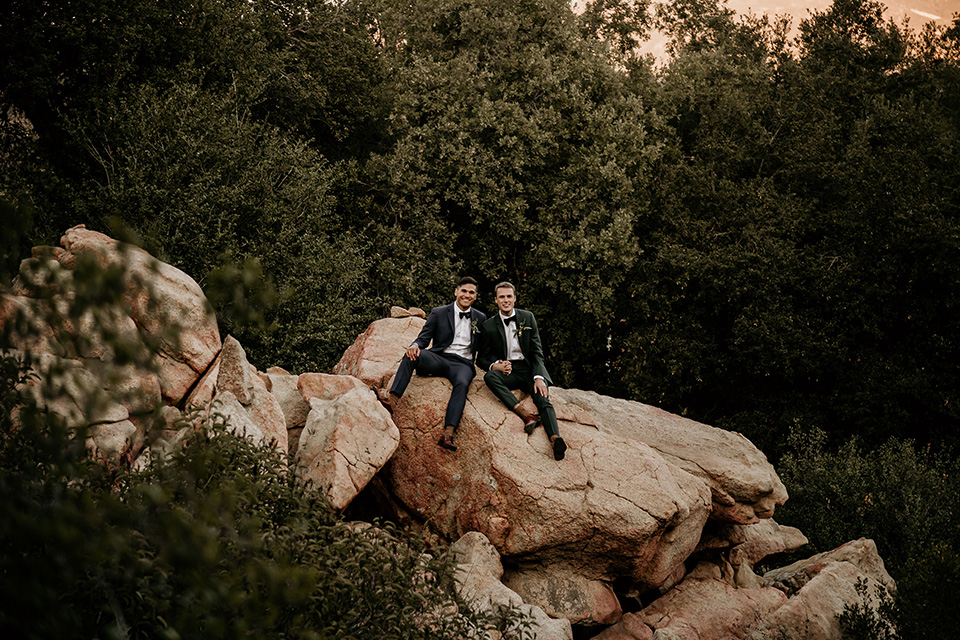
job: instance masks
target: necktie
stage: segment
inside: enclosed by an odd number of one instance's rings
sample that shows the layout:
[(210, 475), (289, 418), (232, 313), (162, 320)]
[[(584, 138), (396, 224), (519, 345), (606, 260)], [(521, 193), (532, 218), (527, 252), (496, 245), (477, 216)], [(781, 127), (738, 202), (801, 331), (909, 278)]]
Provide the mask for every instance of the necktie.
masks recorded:
[(508, 325), (515, 320), (515, 316), (512, 316), (508, 318), (504, 318), (503, 321), (506, 325)]
[(462, 318), (467, 318), (472, 314), (468, 311), (466, 312), (459, 312), (459, 317)]

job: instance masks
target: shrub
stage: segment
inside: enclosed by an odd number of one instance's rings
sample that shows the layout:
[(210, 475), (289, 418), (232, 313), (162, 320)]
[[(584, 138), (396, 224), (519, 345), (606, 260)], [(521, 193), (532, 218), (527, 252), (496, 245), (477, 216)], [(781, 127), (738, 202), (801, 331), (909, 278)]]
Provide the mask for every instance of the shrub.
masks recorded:
[[(898, 624), (901, 639), (946, 637), (960, 622), (960, 592), (955, 587), (960, 579), (960, 466), (950, 455), (934, 453), (930, 448), (917, 450), (912, 442), (892, 439), (870, 451), (855, 437), (835, 450), (828, 449), (824, 432), (816, 430), (805, 436), (796, 431), (790, 436), (789, 451), (783, 458), (778, 470), (792, 497), (778, 513), (778, 521), (803, 529), (816, 551), (828, 550), (856, 537), (873, 538), (891, 576), (897, 581), (899, 594), (896, 610), (888, 608), (884, 616)], [(860, 611), (850, 609), (851, 622), (865, 623)]]

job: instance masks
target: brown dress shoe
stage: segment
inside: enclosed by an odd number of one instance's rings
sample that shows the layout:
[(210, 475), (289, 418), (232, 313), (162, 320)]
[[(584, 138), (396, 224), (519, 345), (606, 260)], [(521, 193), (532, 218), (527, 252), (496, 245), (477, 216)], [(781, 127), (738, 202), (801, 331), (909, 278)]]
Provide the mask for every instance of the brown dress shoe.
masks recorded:
[(531, 434), (541, 422), (541, 416), (534, 414), (529, 414), (520, 409), (520, 405), (519, 404), (514, 407), (515, 412), (524, 422), (524, 430), (527, 435)]
[(377, 387), (372, 387), (379, 401), (391, 414), (394, 412), (394, 408), (399, 400), (399, 397), (391, 393), (384, 389)]
[(443, 434), (438, 442), (438, 445), (443, 448), (447, 449), (451, 451), (457, 451), (457, 446), (453, 442), (453, 437), (447, 434)]

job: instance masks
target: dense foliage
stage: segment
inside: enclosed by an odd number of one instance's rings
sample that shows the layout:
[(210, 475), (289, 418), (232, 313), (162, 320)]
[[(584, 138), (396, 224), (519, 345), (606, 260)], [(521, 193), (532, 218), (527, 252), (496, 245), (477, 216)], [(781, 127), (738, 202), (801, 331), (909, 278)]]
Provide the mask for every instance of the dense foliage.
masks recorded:
[[(106, 231), (130, 228), (151, 251), (197, 278), (217, 307), (224, 331), (237, 334), (258, 366), (282, 365), (294, 371), (328, 369), (362, 328), (392, 304), (427, 307), (447, 302), (458, 274), (478, 277), (482, 293), (503, 278), (519, 285), (519, 302), (540, 315), (549, 367), (558, 383), (629, 397), (745, 434), (776, 461), (787, 451), (785, 434), (793, 428), (820, 448), (792, 448), (787, 470), (797, 521), (822, 546), (876, 531), (866, 512), (846, 513), (842, 531), (818, 519), (816, 482), (802, 473), (820, 454), (890, 466), (915, 454), (920, 469), (940, 470), (940, 455), (960, 443), (960, 23), (914, 29), (885, 20), (876, 0), (839, 0), (800, 23), (794, 38), (785, 19), (737, 15), (716, 0), (592, 0), (578, 16), (565, 0), (324, 0), (123, 2), (11, 0), (0, 8), (0, 206), (4, 220), (0, 272), (7, 280), (30, 245), (55, 242), (65, 228), (80, 223)], [(896, 578), (932, 588), (934, 574), (957, 580), (957, 540), (942, 538), (940, 564), (911, 553), (891, 562)], [(670, 41), (662, 65), (638, 56), (634, 47), (650, 31), (652, 10)], [(840, 475), (850, 491), (873, 479), (867, 465)], [(883, 554), (915, 546), (877, 533)], [(944, 525), (958, 529), (955, 510)]]
[[(785, 455), (779, 470), (783, 481), (791, 490), (791, 500), (777, 513), (778, 522), (800, 526), (816, 550), (827, 550), (857, 537), (873, 538), (888, 571), (896, 578), (899, 595), (894, 607), (887, 607), (886, 620), (893, 623), (903, 638), (941, 638), (951, 635), (960, 622), (960, 529), (957, 525), (960, 511), (960, 460), (924, 449), (918, 451), (912, 443), (890, 439), (874, 450), (865, 450), (861, 442), (854, 438), (836, 451), (827, 448), (825, 434), (817, 429), (811, 434), (793, 433), (789, 453)], [(866, 626), (856, 638), (881, 638)]]

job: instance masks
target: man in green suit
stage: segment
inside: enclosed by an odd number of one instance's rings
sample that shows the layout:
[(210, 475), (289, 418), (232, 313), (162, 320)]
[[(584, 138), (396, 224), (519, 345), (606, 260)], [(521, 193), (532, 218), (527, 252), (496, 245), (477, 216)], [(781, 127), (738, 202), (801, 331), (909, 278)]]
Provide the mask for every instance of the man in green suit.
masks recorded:
[[(563, 459), (567, 447), (559, 434), (555, 411), (549, 399), (549, 386), (552, 382), (544, 364), (541, 340), (534, 314), (528, 311), (514, 308), (516, 297), (515, 286), (508, 282), (501, 282), (495, 286), (495, 299), (499, 311), (480, 325), (477, 346), (477, 365), (485, 371), (484, 382), (503, 403), (516, 412), (524, 421), (524, 429), (527, 434), (531, 434), (542, 419), (546, 432), (552, 444), (555, 460)], [(512, 390), (521, 389), (531, 395), (541, 417), (524, 414)]]

